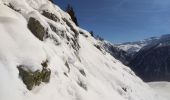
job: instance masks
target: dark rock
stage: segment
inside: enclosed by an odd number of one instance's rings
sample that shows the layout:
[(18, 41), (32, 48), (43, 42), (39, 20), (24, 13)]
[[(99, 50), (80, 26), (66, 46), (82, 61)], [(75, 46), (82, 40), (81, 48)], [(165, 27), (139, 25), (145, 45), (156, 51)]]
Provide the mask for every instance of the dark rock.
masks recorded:
[(31, 89), (35, 86), (39, 86), (41, 83), (42, 82), (46, 82), (46, 83), (50, 81), (51, 70), (47, 68), (47, 66), (44, 62), (43, 65), (42, 63), (43, 67), (42, 71), (37, 70), (37, 71), (34, 72), (30, 71), (24, 69), (25, 65), (21, 65), (17, 67), (19, 71), (19, 75), (21, 78), (23, 82), (26, 86), (28, 90), (33, 90)]
[(35, 85), (35, 86), (39, 86), (40, 85), (42, 80), (42, 75), (44, 74), (40, 74), (42, 73), (38, 70), (34, 72), (33, 71), (33, 75), (34, 79), (33, 81)]
[[(50, 26), (51, 30), (57, 34), (59, 36), (63, 38), (65, 38), (69, 41), (70, 41), (69, 37), (66, 35), (66, 38), (65, 36), (66, 32), (65, 34), (65, 31), (57, 30), (57, 29), (53, 24), (49, 23), (48, 23)], [(55, 38), (53, 38), (53, 36), (48, 36), (55, 41), (57, 44), (58, 42), (59, 41)], [(59, 34), (60, 33), (62, 34)]]
[(80, 70), (79, 70), (82, 75), (85, 76), (86, 76), (86, 74), (84, 70), (82, 69)]
[(43, 68), (42, 72), (41, 73), (42, 77), (41, 75), (42, 81), (42, 82), (46, 82), (46, 83), (50, 81), (51, 70), (47, 68)]
[(42, 81), (43, 82), (49, 82), (51, 73), (51, 71), (48, 67), (47, 69), (48, 65), (48, 60), (45, 61), (41, 64), (43, 67), (41, 74), (42, 76), (41, 75)]
[(65, 65), (68, 69), (68, 72), (70, 72), (70, 68), (68, 62), (66, 60)]
[(49, 25), (52, 31), (56, 33), (57, 33), (57, 30), (55, 26), (50, 23), (49, 24)]
[(122, 87), (123, 91), (126, 92), (127, 92), (127, 88), (126, 87)]
[(48, 60), (46, 60), (40, 64), (43, 66), (43, 68), (47, 68), (48, 66)]
[(68, 38), (66, 37), (70, 43), (73, 49), (74, 49), (77, 53), (80, 47), (78, 40), (79, 32), (80, 31), (77, 31), (73, 25), (72, 25), (70, 21), (64, 18), (63, 17), (63, 22), (64, 20), (69, 28), (70, 26), (71, 31), (75, 32), (74, 33), (72, 36), (74, 37), (72, 38)]
[(55, 45), (60, 45), (61, 44), (58, 40), (54, 35), (47, 35), (46, 39), (47, 38), (51, 38), (49, 39), (53, 40)]
[(48, 18), (56, 22), (59, 22), (60, 21), (58, 17), (55, 15), (47, 11), (43, 11), (42, 15), (43, 15)]
[(64, 32), (63, 34), (62, 32), (61, 37), (64, 38), (65, 36)]
[(84, 33), (80, 31), (80, 35), (81, 33), (84, 37), (89, 38), (87, 37), (89, 36)]
[(69, 36), (66, 35), (67, 41), (70, 41), (71, 39), (70, 40)]
[(7, 5), (7, 6), (17, 12), (20, 12), (22, 10), (17, 9), (10, 3), (5, 5)]
[(63, 19), (70, 28), (75, 34), (74, 37), (77, 38), (79, 34), (79, 32), (75, 29), (74, 28), (70, 21), (66, 20), (68, 19), (63, 18)]
[(105, 55), (106, 53), (104, 49), (103, 49), (101, 45), (95, 44), (93, 45)]
[(79, 86), (83, 88), (85, 90), (87, 90), (87, 88), (86, 84), (79, 80), (78, 82), (77, 82)]
[(32, 90), (32, 89), (35, 84), (34, 78), (34, 74), (31, 72), (29, 72), (25, 71), (22, 67), (24, 66), (19, 66), (18, 68), (19, 72), (19, 76), (20, 76), (24, 83), (27, 87), (27, 89)]
[(94, 46), (101, 51), (102, 51), (102, 50), (101, 46), (95, 44)]
[(65, 71), (64, 74), (67, 78), (68, 76), (68, 75)]
[(77, 39), (75, 39), (71, 38), (71, 43), (72, 41), (71, 45), (74, 50), (78, 51), (80, 47), (80, 46)]
[(39, 21), (32, 17), (30, 17), (28, 23), (28, 27), (33, 34), (39, 39), (40, 39), (42, 42), (44, 37), (47, 33), (47, 30), (43, 27)]

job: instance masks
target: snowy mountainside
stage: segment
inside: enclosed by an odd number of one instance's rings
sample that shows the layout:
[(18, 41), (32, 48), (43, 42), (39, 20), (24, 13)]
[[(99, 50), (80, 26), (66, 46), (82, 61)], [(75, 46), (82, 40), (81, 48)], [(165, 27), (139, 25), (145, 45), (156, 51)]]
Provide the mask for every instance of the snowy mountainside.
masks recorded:
[[(98, 40), (102, 47), (109, 53), (114, 57), (119, 60), (124, 64), (128, 66), (143, 80), (148, 82), (157, 81), (169, 81), (170, 79), (170, 67), (169, 69), (170, 62), (169, 64), (170, 58), (170, 52), (169, 54), (170, 48), (170, 35), (168, 34), (157, 37), (153, 37), (146, 39), (142, 41), (135, 42), (131, 42), (119, 44), (112, 44), (106, 41), (102, 41)], [(138, 48), (136, 48), (136, 44)]]
[(145, 81), (149, 82), (156, 81), (169, 81), (170, 79), (170, 62), (169, 64), (170, 58), (170, 35), (163, 35), (156, 41), (145, 46), (137, 53), (136, 54), (134, 58), (133, 58), (129, 64), (129, 66), (133, 69), (135, 73)]
[[(99, 44), (102, 45), (100, 46), (114, 57), (122, 62), (123, 64), (128, 65), (134, 57), (140, 50), (141, 49), (146, 46), (150, 44), (154, 43), (159, 40), (159, 37), (153, 37), (139, 41), (133, 42), (129, 42), (117, 44), (113, 44), (105, 40), (103, 40), (97, 39)], [(167, 37), (166, 35), (165, 37)]]
[(46, 100), (57, 100), (55, 99), (64, 100), (114, 100), (112, 99), (121, 100), (165, 100), (157, 94), (146, 84), (140, 79), (128, 68), (98, 46), (98, 42), (86, 31), (76, 26), (71, 20), (70, 16), (48, 0), (0, 0), (0, 63), (1, 82), (0, 85), (0, 100), (33, 100), (37, 99)]
[(153, 37), (139, 41), (133, 42), (129, 42), (117, 44), (114, 44), (115, 46), (125, 51), (129, 54), (132, 53), (136, 53), (137, 52), (143, 47), (151, 43), (153, 43), (159, 39), (159, 37)]

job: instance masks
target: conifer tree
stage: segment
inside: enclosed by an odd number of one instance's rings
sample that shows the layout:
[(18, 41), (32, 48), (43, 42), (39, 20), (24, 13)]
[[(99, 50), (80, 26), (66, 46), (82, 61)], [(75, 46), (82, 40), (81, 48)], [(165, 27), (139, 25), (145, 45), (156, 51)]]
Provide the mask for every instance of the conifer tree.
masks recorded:
[(51, 1), (53, 3), (54, 3), (53, 0), (48, 0)]
[(66, 9), (66, 12), (70, 15), (73, 22), (78, 26), (79, 26), (75, 13), (73, 8), (69, 3)]
[(91, 36), (94, 37), (94, 35), (93, 31), (90, 31)]

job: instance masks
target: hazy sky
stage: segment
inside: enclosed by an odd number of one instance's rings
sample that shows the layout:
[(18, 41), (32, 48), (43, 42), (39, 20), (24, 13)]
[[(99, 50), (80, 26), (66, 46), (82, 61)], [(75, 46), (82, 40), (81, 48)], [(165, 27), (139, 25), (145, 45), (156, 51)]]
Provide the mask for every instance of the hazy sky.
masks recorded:
[(68, 3), (72, 5), (74, 7), (80, 26), (87, 30), (93, 30), (95, 34), (97, 34), (114, 43), (118, 43), (123, 42), (140, 40), (148, 37), (155, 36), (159, 36), (162, 34), (170, 34), (170, 0), (55, 0), (58, 5), (64, 9)]

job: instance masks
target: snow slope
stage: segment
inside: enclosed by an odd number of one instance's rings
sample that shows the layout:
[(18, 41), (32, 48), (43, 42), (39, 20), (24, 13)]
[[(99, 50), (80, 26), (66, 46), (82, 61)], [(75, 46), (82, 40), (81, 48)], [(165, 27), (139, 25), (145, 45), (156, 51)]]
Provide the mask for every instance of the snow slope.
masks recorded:
[(170, 98), (169, 91), (170, 93), (170, 83), (168, 82), (150, 82), (149, 84), (148, 82), (149, 86), (151, 86), (156, 92), (164, 97), (165, 97), (169, 100)]
[[(88, 32), (78, 27), (70, 20), (70, 16), (61, 10), (58, 6), (54, 5), (47, 0), (0, 0), (0, 76), (0, 100), (57, 100), (55, 99), (62, 100), (166, 100), (157, 94), (146, 84), (133, 73), (129, 68), (125, 66), (106, 52), (104, 53), (94, 46), (97, 42)], [(41, 63), (48, 59), (48, 67), (51, 71), (50, 82), (48, 83), (42, 83), (38, 86), (34, 86), (33, 90), (28, 90), (22, 80), (19, 76), (19, 72), (17, 68), (18, 65), (24, 65), (24, 70), (29, 70), (33, 72), (38, 70), (42, 70), (42, 66)], [(47, 33), (43, 39), (43, 41), (41, 41), (28, 29), (27, 25), (30, 17), (32, 17), (39, 21), (42, 26), (46, 29)], [(52, 20), (42, 15), (42, 11), (46, 11), (54, 14), (60, 20), (56, 21)], [(53, 24), (53, 29), (49, 26)], [(12, 4), (11, 8), (7, 7)]]

